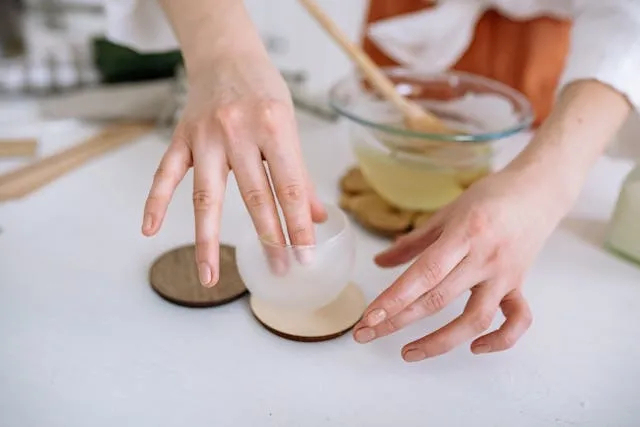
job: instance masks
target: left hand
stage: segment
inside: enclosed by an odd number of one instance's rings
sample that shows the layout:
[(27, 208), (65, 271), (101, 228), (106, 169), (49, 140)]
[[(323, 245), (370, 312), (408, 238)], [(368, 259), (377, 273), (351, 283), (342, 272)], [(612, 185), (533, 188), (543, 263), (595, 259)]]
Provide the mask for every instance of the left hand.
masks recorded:
[[(408, 269), (368, 307), (363, 318), (354, 329), (355, 340), (362, 343), (388, 335), (420, 319), (437, 313), (468, 290), (472, 292), (462, 314), (445, 326), (405, 346), (401, 352), (405, 361), (415, 361), (444, 354), (468, 340), (472, 340), (471, 349), (475, 354), (500, 351), (512, 347), (531, 324), (531, 312), (521, 290), (524, 275), (551, 233), (568, 208), (566, 199), (550, 176), (546, 178), (538, 171), (534, 174), (510, 170), (498, 172), (477, 182), (452, 203), (438, 212), (421, 228), (399, 239), (388, 249), (376, 257), (376, 263), (382, 267), (395, 267), (418, 257)], [(498, 330), (484, 334), (490, 328), (499, 307), (507, 319)]]

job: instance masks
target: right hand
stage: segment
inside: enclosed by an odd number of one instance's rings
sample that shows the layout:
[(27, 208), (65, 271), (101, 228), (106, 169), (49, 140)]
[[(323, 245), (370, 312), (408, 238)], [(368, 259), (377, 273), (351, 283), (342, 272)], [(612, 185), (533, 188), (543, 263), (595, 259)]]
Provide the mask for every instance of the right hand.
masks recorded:
[[(315, 243), (313, 222), (323, 222), (326, 218), (326, 212), (316, 195), (305, 168), (299, 144), (293, 106), (288, 89), (281, 75), (271, 62), (264, 48), (260, 45), (244, 50), (229, 52), (188, 71), (189, 94), (185, 109), (169, 146), (158, 167), (144, 209), (143, 232), (147, 237), (158, 232), (175, 189), (190, 167), (194, 167), (193, 199), (195, 219), (196, 258), (201, 283), (208, 287), (215, 285), (219, 277), (219, 231), (223, 200), (228, 174), (233, 170), (243, 199), (260, 239), (274, 244), (273, 249), (286, 242), (276, 207), (276, 199), (281, 207), (291, 245), (311, 245)], [(283, 272), (286, 267), (284, 258), (267, 253), (275, 273)], [(272, 191), (263, 160), (267, 163), (276, 195)]]

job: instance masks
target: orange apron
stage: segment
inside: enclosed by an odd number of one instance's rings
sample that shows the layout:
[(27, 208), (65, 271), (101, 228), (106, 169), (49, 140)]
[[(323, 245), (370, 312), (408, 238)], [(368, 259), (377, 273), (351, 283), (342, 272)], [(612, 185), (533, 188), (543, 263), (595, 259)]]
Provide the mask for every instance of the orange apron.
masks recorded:
[[(531, 102), (536, 114), (536, 126), (547, 117), (554, 102), (556, 89), (564, 67), (569, 47), (571, 22), (545, 17), (515, 22), (492, 10), (486, 12), (478, 22), (473, 41), (463, 56), (452, 68), (455, 70), (473, 73), (497, 80), (525, 94)], [(423, 0), (370, 0), (367, 16), (367, 23), (432, 7)], [(398, 65), (377, 48), (365, 34), (362, 42), (365, 50), (379, 66)]]

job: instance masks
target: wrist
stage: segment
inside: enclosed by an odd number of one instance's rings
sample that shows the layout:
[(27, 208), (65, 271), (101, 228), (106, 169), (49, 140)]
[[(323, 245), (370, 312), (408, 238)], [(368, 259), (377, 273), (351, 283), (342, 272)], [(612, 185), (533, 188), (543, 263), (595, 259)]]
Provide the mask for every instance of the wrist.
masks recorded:
[(229, 31), (222, 36), (218, 37), (215, 42), (206, 46), (201, 44), (190, 49), (183, 49), (183, 57), (185, 66), (189, 79), (193, 79), (203, 75), (210, 77), (212, 70), (220, 73), (224, 67), (233, 62), (237, 58), (268, 58), (268, 55), (258, 35), (252, 35), (245, 33), (234, 36), (234, 32)]
[(537, 131), (529, 144), (507, 167), (507, 171), (515, 171), (541, 183), (563, 200), (562, 205), (566, 210), (570, 209), (573, 203), (578, 196), (590, 170), (612, 140), (628, 115), (630, 107), (625, 97), (607, 85), (594, 81), (579, 81), (569, 85), (562, 91), (556, 104), (549, 117)]
[(553, 188), (567, 199), (573, 199), (577, 196), (591, 166), (591, 162), (585, 160), (583, 156), (575, 151), (580, 142), (575, 136), (560, 131), (558, 123), (547, 121), (536, 131), (531, 140), (524, 150), (507, 165), (506, 170), (515, 171), (530, 178), (548, 185), (554, 184)]
[(186, 69), (189, 74), (209, 73), (212, 67), (218, 68), (220, 64), (234, 57), (249, 55), (267, 54), (257, 30), (242, 0), (196, 0), (192, 2), (179, 2), (172, 0), (159, 0), (171, 23), (180, 45)]

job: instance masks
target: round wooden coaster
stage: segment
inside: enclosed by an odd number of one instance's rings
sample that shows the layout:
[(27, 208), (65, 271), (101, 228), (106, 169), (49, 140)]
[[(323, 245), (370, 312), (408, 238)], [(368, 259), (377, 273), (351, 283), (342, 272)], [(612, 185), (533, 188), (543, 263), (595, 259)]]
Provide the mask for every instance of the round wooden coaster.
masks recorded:
[(207, 288), (201, 285), (198, 276), (197, 266), (195, 260), (195, 245), (190, 245), (174, 249), (160, 256), (153, 264), (149, 273), (149, 278), (151, 286), (162, 298), (179, 305), (190, 307), (210, 307), (225, 304), (235, 300), (248, 292), (237, 270), (235, 255), (235, 247), (222, 244), (220, 248), (220, 280), (213, 288)]
[(337, 338), (349, 331), (361, 318), (367, 306), (364, 296), (359, 287), (351, 283), (343, 291), (331, 304), (313, 312), (294, 312), (270, 305), (252, 296), (250, 298), (250, 306), (254, 316), (267, 330), (283, 338), (301, 342), (316, 342), (329, 340)]

